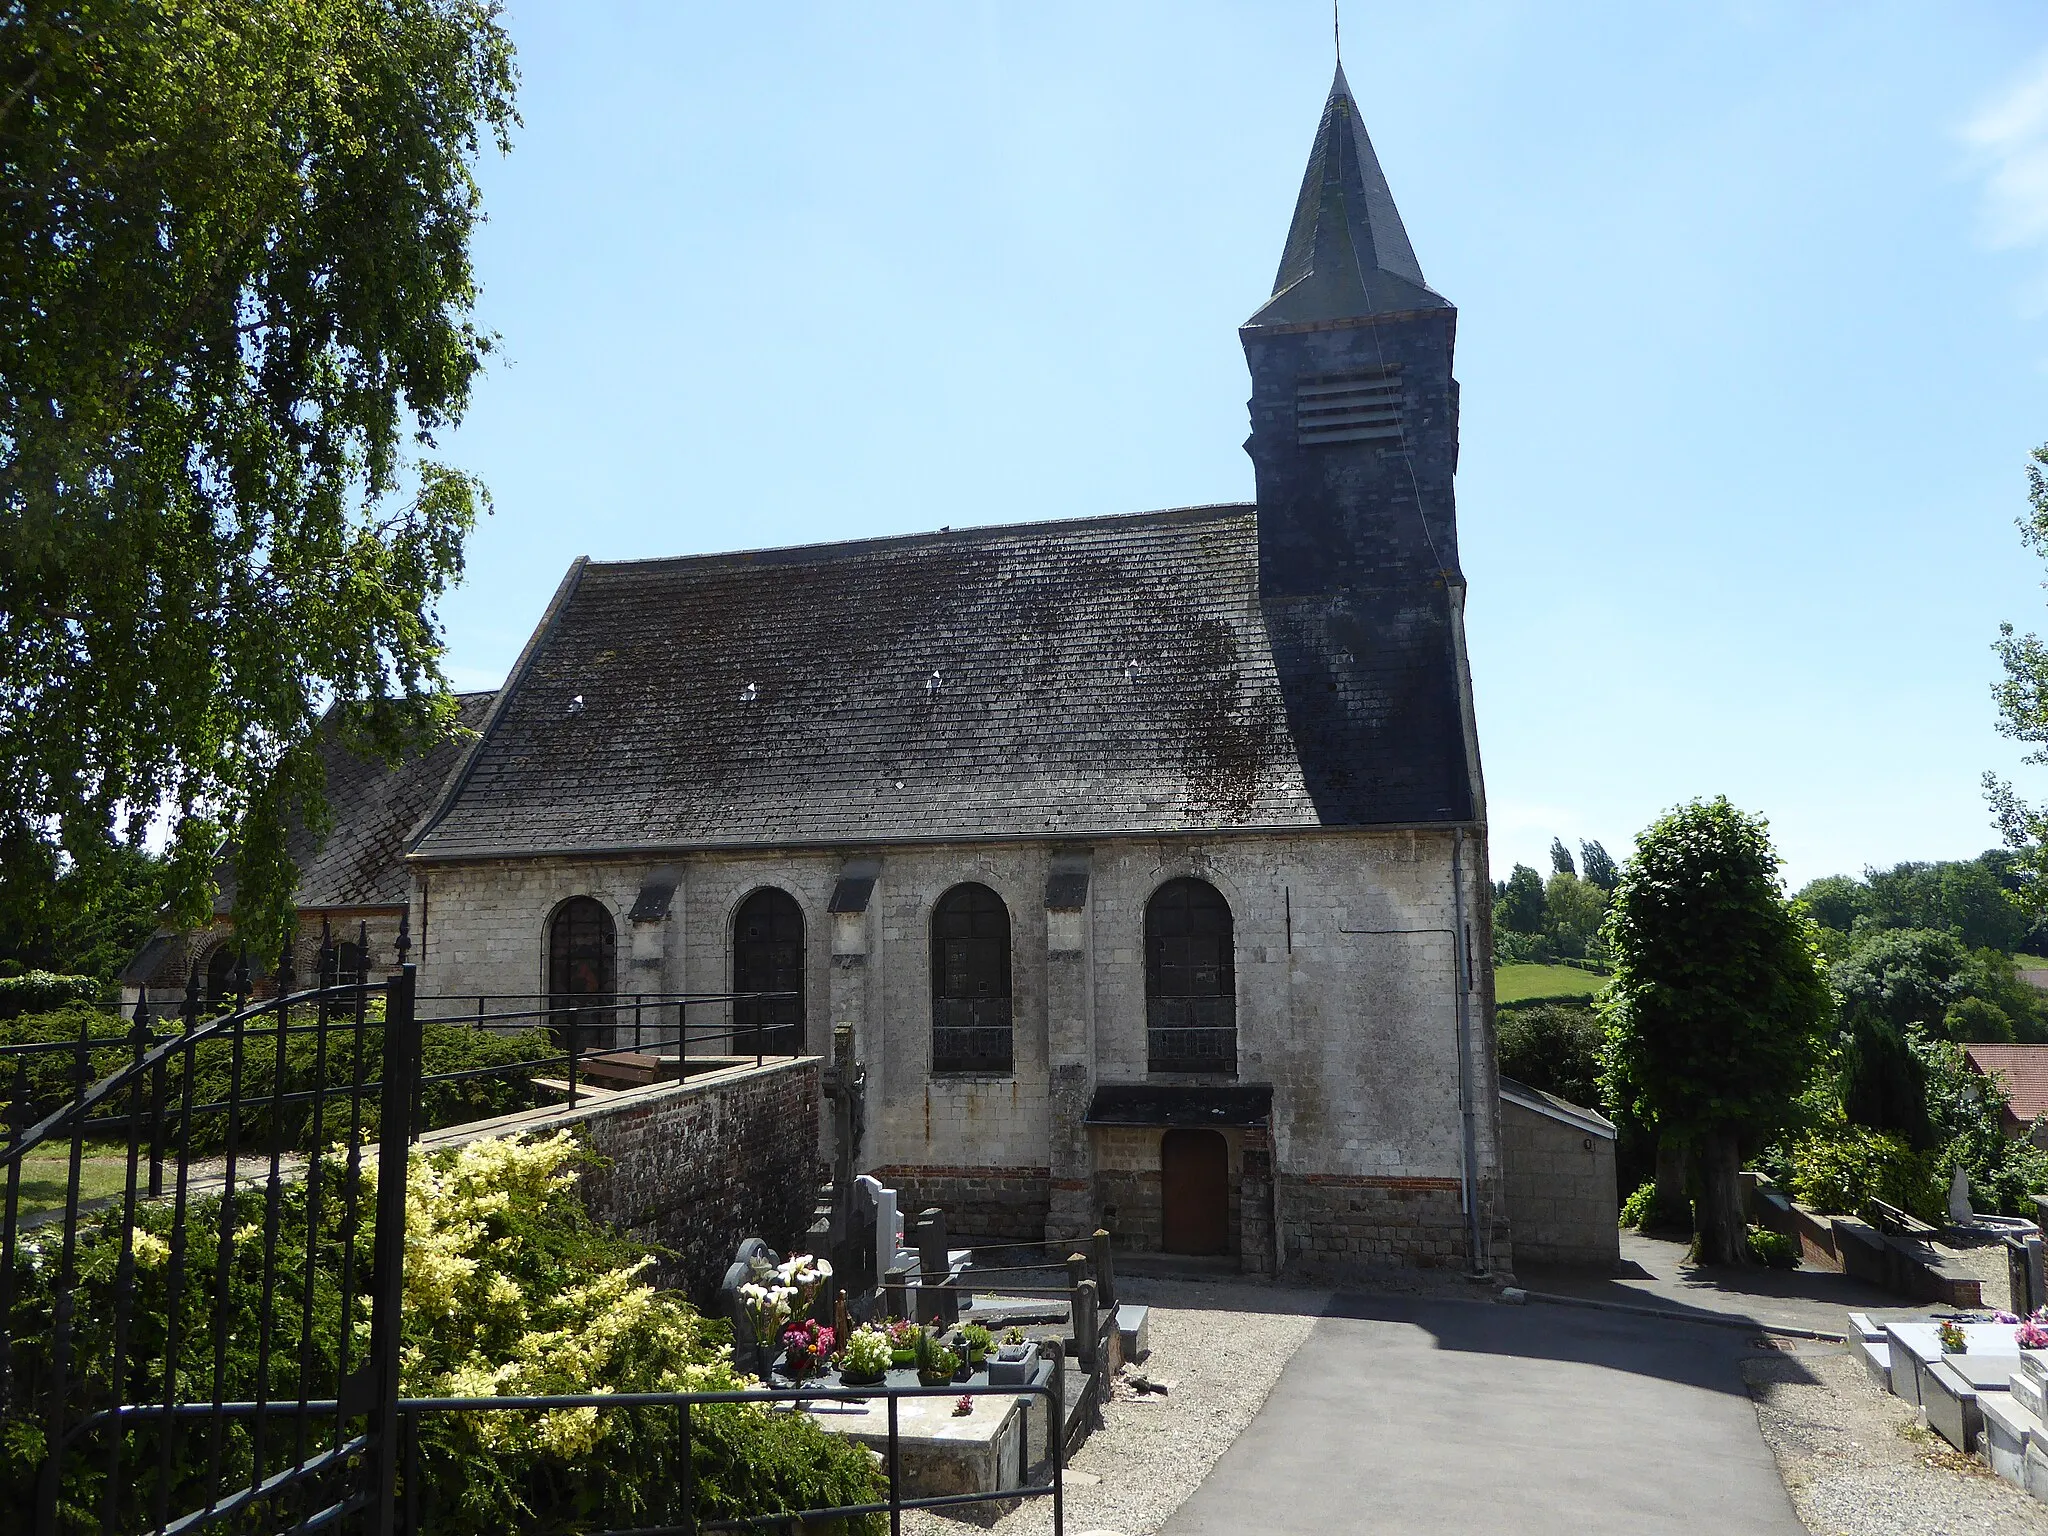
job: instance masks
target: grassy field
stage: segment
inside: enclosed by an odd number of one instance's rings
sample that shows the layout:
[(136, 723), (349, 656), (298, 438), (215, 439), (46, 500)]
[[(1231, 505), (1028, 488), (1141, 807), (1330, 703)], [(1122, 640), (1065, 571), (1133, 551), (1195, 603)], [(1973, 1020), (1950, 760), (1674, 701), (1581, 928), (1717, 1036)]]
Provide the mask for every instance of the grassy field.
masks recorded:
[[(69, 1144), (59, 1143), (52, 1146), (47, 1155), (31, 1155), (22, 1161), (19, 1210), (23, 1215), (64, 1205), (69, 1173)], [(126, 1150), (88, 1143), (86, 1156), (81, 1160), (80, 1201), (124, 1193), (126, 1185)], [(139, 1176), (147, 1178), (146, 1161)]]
[(1531, 964), (1500, 966), (1495, 971), (1496, 999), (1503, 1002), (1535, 997), (1570, 996), (1591, 996), (1605, 984), (1605, 977), (1575, 967)]

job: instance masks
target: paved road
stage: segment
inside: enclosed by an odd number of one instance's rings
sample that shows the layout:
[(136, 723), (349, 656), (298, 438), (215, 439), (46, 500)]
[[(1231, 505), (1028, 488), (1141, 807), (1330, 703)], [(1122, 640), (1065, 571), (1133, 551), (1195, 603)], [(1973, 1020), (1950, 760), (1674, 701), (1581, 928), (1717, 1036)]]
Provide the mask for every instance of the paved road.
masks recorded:
[(1165, 1527), (1166, 1536), (1366, 1532), (1450, 1536), (1637, 1536), (1678, 1531), (1804, 1536), (1740, 1380), (1738, 1360), (1752, 1349), (1750, 1335), (1724, 1326), (1666, 1323), (1574, 1308), (1355, 1296), (1340, 1299), (1293, 1358), (1260, 1413)]

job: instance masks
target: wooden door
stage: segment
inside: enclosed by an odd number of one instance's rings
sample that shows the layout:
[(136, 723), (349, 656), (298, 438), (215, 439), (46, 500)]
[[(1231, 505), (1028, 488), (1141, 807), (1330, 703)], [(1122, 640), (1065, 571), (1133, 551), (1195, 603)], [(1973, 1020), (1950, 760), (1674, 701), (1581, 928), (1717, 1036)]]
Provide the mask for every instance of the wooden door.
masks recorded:
[(1179, 1129), (1166, 1131), (1162, 1140), (1163, 1248), (1166, 1252), (1191, 1255), (1219, 1255), (1229, 1252), (1228, 1147), (1222, 1133), (1209, 1130)]

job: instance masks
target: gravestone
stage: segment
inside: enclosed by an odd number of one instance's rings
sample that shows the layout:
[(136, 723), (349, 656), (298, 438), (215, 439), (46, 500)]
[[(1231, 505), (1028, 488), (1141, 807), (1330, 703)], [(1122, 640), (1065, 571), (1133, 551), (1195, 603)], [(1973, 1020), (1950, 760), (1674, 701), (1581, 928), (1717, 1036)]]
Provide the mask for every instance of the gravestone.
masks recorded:
[(718, 1313), (730, 1322), (733, 1337), (732, 1358), (735, 1370), (764, 1378), (774, 1356), (773, 1340), (764, 1354), (754, 1332), (752, 1319), (744, 1300), (739, 1293), (740, 1287), (756, 1280), (758, 1263), (773, 1267), (780, 1262), (778, 1256), (759, 1237), (749, 1237), (740, 1244), (734, 1261), (727, 1269), (718, 1294)]
[(1974, 1214), (1970, 1202), (1970, 1187), (1967, 1172), (1961, 1165), (1955, 1165), (1948, 1200), (1948, 1215), (1951, 1226), (1966, 1227), (1974, 1220)]

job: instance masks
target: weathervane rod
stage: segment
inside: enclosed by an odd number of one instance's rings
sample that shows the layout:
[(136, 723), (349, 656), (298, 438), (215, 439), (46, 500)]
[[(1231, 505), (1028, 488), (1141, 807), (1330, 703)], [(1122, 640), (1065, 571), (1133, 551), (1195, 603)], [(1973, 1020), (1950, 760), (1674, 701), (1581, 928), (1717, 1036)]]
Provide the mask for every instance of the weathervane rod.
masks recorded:
[(1341, 66), (1341, 29), (1340, 0), (1332, 0), (1333, 26), (1333, 41), (1337, 65)]

